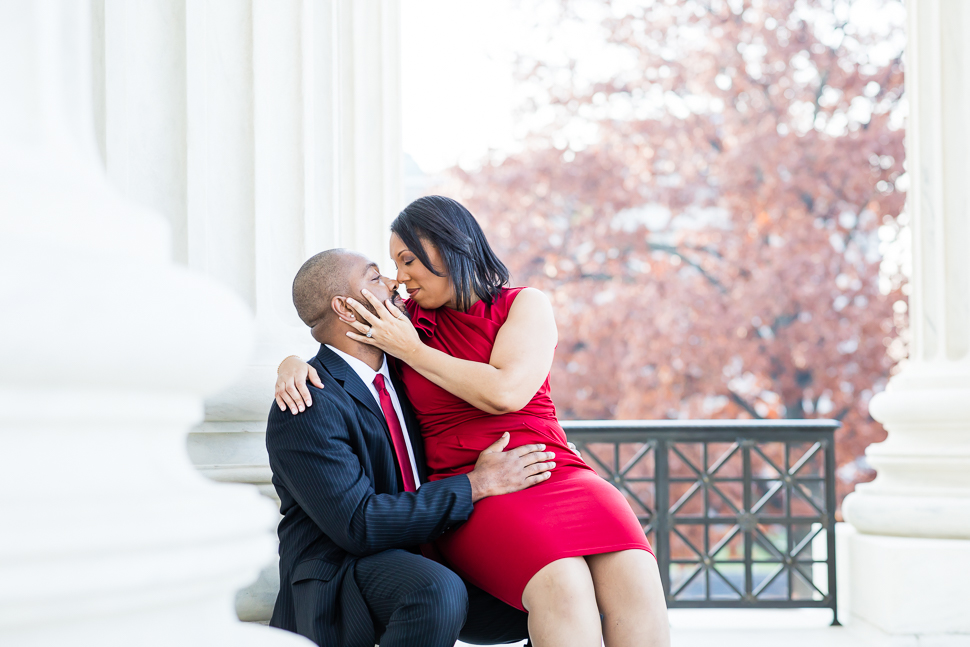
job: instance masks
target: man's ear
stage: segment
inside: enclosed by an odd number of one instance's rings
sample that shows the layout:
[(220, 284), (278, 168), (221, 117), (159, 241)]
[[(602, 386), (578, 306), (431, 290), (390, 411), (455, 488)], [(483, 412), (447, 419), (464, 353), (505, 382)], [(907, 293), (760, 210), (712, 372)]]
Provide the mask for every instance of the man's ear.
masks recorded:
[(349, 323), (356, 320), (356, 316), (355, 311), (351, 308), (347, 302), (347, 297), (341, 296), (333, 296), (331, 303), (331, 307), (339, 319), (345, 323)]

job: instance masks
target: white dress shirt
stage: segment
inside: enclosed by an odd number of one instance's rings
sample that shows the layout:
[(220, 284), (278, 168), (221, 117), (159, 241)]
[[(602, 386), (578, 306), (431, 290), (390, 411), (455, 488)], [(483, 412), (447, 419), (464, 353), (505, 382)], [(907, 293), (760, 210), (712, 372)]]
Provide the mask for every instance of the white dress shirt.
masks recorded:
[(420, 487), (420, 480), (410, 437), (402, 410), (400, 402), (393, 383), (390, 377), (386, 356), (384, 356), (380, 370), (375, 372), (364, 362), (326, 343), (326, 346), (344, 360), (354, 371), (368, 388), (380, 408), (380, 397), (373, 381), (378, 373), (384, 376), (384, 382), (402, 429), (413, 473), (415, 488)]

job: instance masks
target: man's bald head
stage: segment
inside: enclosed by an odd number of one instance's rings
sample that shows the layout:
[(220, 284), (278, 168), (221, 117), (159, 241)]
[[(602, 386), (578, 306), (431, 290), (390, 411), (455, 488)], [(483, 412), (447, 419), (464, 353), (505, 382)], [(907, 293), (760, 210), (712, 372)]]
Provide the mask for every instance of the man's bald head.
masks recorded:
[(321, 324), (328, 324), (330, 319), (336, 316), (331, 307), (332, 299), (337, 296), (347, 296), (350, 292), (350, 273), (355, 266), (368, 262), (366, 258), (352, 251), (338, 248), (321, 252), (308, 259), (299, 270), (294, 280), (292, 289), (293, 301), (299, 316), (304, 323), (312, 328)]

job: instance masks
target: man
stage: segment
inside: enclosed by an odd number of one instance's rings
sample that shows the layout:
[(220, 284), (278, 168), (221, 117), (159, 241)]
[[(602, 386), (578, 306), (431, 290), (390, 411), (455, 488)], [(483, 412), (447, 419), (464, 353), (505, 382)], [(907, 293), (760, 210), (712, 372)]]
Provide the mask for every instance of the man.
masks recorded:
[(321, 645), (405, 647), (451, 647), (457, 639), (484, 644), (515, 642), (527, 638), (526, 614), (465, 583), (451, 570), (420, 555), (439, 534), (467, 519), (477, 499), (519, 490), (547, 479), (553, 454), (536, 444), (505, 452), (508, 434), (482, 453), (472, 473), (426, 483), (426, 467), (417, 422), (380, 350), (354, 341), (345, 335), (356, 315), (346, 301), (350, 297), (367, 304), (360, 291), (366, 288), (382, 301), (396, 296), (396, 283), (380, 274), (375, 263), (358, 254), (344, 250), (327, 250), (306, 261), (293, 282), (293, 297), (296, 310), (322, 348), (312, 361), (324, 388), (311, 387), (312, 405), (295, 416), (274, 406), (269, 417), (266, 439), (274, 483), (281, 500), (280, 547), (280, 590), (271, 624), (306, 636)]

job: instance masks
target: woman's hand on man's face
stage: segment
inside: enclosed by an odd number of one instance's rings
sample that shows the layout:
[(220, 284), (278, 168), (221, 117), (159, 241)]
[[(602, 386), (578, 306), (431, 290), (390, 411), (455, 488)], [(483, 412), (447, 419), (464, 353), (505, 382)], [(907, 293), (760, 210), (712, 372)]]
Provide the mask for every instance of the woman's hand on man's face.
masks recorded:
[(357, 341), (379, 348), (385, 352), (406, 362), (414, 353), (418, 352), (423, 345), (414, 327), (406, 315), (389, 300), (382, 303), (367, 290), (363, 290), (362, 295), (367, 298), (377, 315), (352, 298), (348, 298), (348, 303), (359, 315), (358, 320), (349, 324), (358, 332), (347, 332), (348, 336)]

